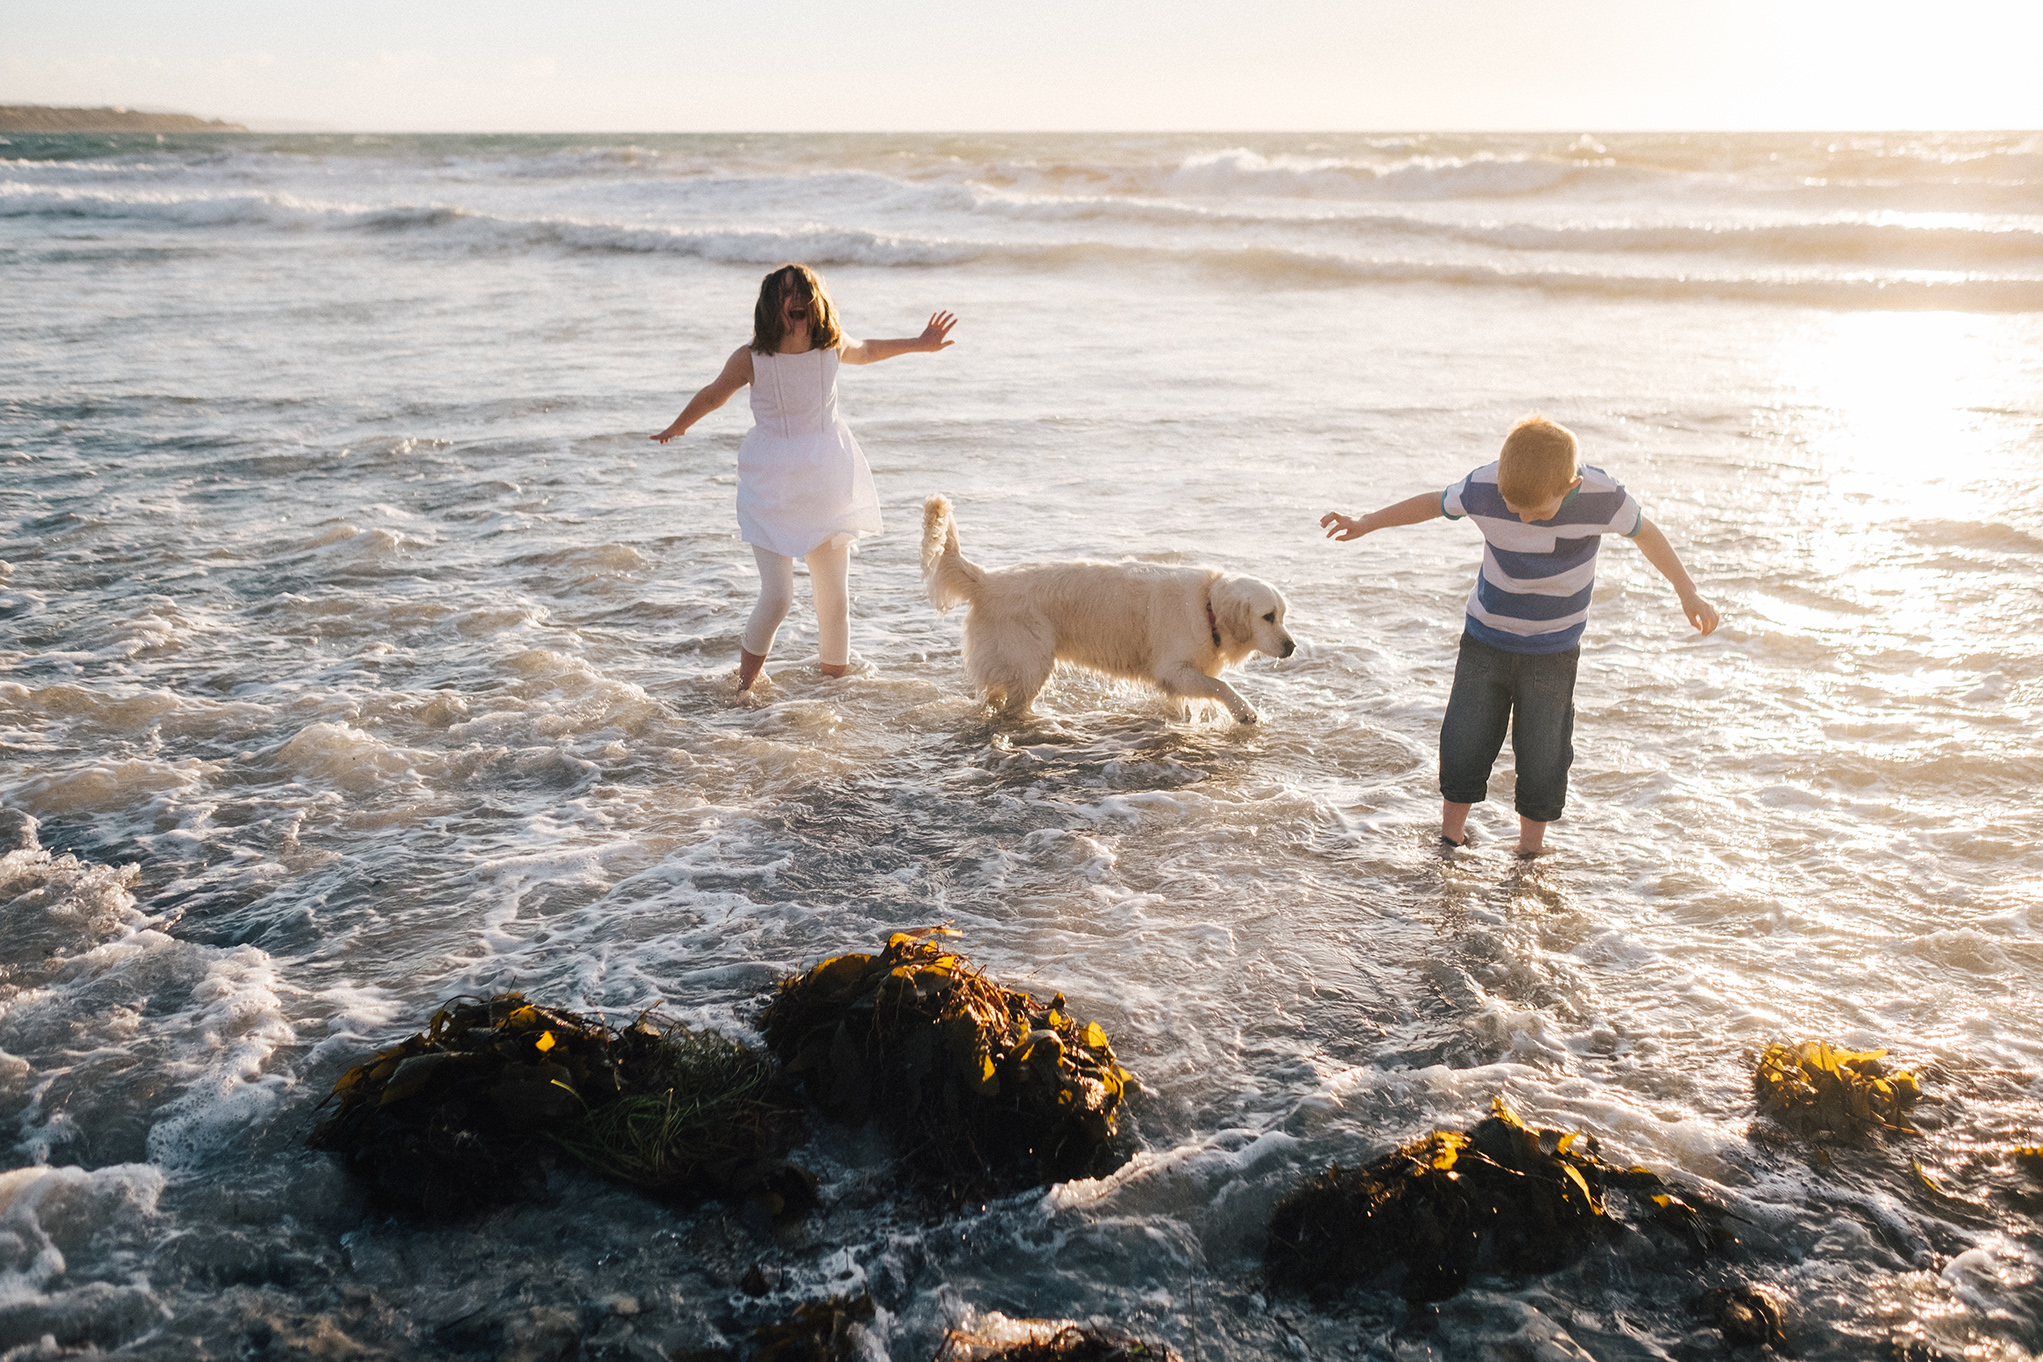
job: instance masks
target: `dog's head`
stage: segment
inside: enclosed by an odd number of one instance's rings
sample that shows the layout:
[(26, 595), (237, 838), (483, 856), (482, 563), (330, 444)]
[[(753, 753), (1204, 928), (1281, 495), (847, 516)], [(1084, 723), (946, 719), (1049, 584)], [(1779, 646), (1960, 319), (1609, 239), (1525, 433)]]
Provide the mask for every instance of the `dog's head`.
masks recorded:
[(1266, 583), (1250, 577), (1223, 576), (1215, 580), (1209, 592), (1224, 659), (1233, 664), (1258, 651), (1278, 659), (1291, 656), (1297, 646), (1284, 626), (1288, 606), (1282, 594)]

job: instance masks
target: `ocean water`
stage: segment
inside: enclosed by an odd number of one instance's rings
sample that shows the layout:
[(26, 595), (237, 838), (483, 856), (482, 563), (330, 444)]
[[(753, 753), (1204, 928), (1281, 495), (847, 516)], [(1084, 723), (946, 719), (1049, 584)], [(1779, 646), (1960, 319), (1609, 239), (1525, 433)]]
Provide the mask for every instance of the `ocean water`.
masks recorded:
[[(2043, 1351), (2043, 1234), (2006, 1152), (2043, 1134), (2043, 134), (1716, 136), (16, 137), (0, 148), (0, 1158), (0, 1351), (92, 1348), (140, 1357), (659, 1357), (731, 1340), (796, 1300), (870, 1291), (869, 1355), (916, 1360), (978, 1312), (1112, 1320), (1199, 1358), (1694, 1358), (1724, 1351), (1689, 1301), (1732, 1280), (1780, 1292), (1806, 1358), (2030, 1358)], [(623, 1017), (649, 1005), (747, 1037), (777, 977), (898, 929), (948, 921), (995, 978), (1070, 998), (1143, 1080), (1121, 1172), (929, 1218), (897, 1205), (876, 1144), (826, 1127), (797, 1155), (824, 1176), (826, 1210), (786, 1238), (734, 1208), (678, 1211), (569, 1173), (540, 1200), (450, 1228), (384, 1220), (303, 1137), (335, 1076), (454, 995), (504, 989)], [(1668, 534), (1725, 624), (1701, 641), (1632, 544), (1607, 542), (1582, 659), (1573, 797), (1544, 861), (1515, 860), (1507, 752), (1468, 853), (1435, 848), (1434, 742), (1479, 539), (1445, 520), (1336, 546), (1315, 521), (1445, 486), (1535, 407), (1567, 423)], [(1490, 1274), (1431, 1311), (1367, 1290), (1328, 1304), (1266, 1294), (1257, 1273), (1269, 1210), (1303, 1176), (1481, 1116), (1494, 1098), (1714, 1191), (1740, 1216), (1738, 1254), (1704, 1264), (1644, 1231), (1543, 1278)], [(757, 579), (731, 510), (743, 399), (667, 448), (648, 441), (744, 338), (759, 274), (788, 258), (822, 269), (853, 335), (913, 335), (936, 307), (961, 314), (954, 349), (844, 372), (841, 401), (874, 466), (889, 526), (853, 560), (855, 676), (821, 679), (804, 598), (753, 701), (729, 677)], [(1233, 677), (1266, 721), (1246, 729), (1080, 673), (1057, 677), (1028, 722), (990, 718), (915, 576), (918, 506), (946, 493), (975, 561), (1127, 556), (1252, 572), (1286, 591), (1300, 651)], [(1887, 1046), (1923, 1079), (1922, 1133), (1817, 1156), (1754, 1116), (1749, 1066), (1770, 1039)], [(785, 1274), (763, 1302), (736, 1286), (755, 1261)]]

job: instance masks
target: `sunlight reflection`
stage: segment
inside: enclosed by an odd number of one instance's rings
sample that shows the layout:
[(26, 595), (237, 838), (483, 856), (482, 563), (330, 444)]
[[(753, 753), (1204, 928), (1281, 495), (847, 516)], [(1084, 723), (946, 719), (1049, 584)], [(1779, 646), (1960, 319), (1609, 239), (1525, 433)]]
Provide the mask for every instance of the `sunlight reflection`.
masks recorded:
[[(1977, 606), (1953, 571), (1968, 566), (2006, 513), (1993, 492), (2021, 432), (2014, 412), (2023, 380), (2021, 356), (1971, 315), (1897, 312), (1829, 315), (1813, 320), (1784, 346), (1779, 356), (1781, 391), (1820, 479), (1798, 517), (1811, 533), (1805, 548), (1811, 578), (1844, 609), (1837, 618), (1830, 600), (1803, 603), (1831, 617), (1826, 633), (1836, 642), (1851, 638), (1855, 652), (1889, 651), (1908, 657), (1935, 639), (1955, 648)], [(1781, 601), (1767, 614), (1792, 628), (1814, 628)]]
[[(1823, 428), (1809, 433), (1838, 490), (1884, 502), (1905, 501), (1916, 515), (1948, 515), (1959, 509), (1954, 500), (1964, 496), (1961, 479), (1978, 473), (2005, 433), (1998, 408), (2019, 376), (2010, 354), (1998, 353), (1975, 317), (1956, 313), (1872, 313), (1830, 315), (1805, 335), (1801, 346), (1782, 355), (1783, 388), (1802, 397)], [(1927, 488), (1948, 489), (1926, 496)]]

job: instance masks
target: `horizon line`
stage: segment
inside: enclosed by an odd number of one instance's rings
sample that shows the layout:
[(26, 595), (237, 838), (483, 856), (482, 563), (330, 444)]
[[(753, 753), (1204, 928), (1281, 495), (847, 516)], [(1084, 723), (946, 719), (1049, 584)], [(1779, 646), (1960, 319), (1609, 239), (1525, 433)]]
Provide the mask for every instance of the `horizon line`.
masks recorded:
[[(352, 127), (301, 120), (215, 114), (209, 120), (248, 125), (246, 131), (194, 131), (184, 135), (235, 136), (294, 134), (349, 136), (970, 136), (1153, 136), (1254, 135), (1402, 136), (1421, 134), (1477, 136), (1559, 136), (1834, 134), (1847, 135), (1950, 133), (2043, 135), (2043, 127), (2000, 127), (1967, 125), (1865, 126), (1815, 125), (1740, 126), (1659, 125), (1601, 126), (1589, 124), (1562, 124), (1518, 127), (1437, 125), (1350, 127), (1312, 126), (1087, 127), (807, 128), (662, 128), (653, 127), (547, 128)], [(185, 111), (129, 105), (26, 105), (0, 99), (0, 106), (84, 112), (118, 108), (137, 113), (180, 114)], [(70, 133), (22, 132), (12, 136), (110, 135), (111, 131)]]

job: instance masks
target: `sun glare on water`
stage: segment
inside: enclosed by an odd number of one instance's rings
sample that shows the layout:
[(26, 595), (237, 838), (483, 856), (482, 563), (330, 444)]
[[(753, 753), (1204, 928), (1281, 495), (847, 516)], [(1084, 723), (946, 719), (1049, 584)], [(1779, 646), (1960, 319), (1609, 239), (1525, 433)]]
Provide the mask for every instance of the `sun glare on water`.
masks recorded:
[(2007, 516), (1994, 491), (2002, 466), (2015, 452), (2022, 436), (2013, 406), (2021, 379), (2021, 358), (1972, 317), (1958, 313), (1834, 313), (1812, 321), (1779, 357), (1779, 389), (1796, 414), (1793, 431), (1815, 474), (1799, 521), (1808, 536), (1809, 570), (1872, 615), (1861, 629), (1919, 639), (1943, 636), (1953, 627), (1950, 550), (1961, 551)]
[(1812, 424), (1806, 432), (1813, 451), (1832, 472), (1835, 491), (1874, 503), (1905, 502), (1916, 516), (1953, 514), (1972, 499), (1966, 488), (2011, 436), (2003, 406), (2020, 377), (2014, 356), (1998, 350), (1975, 316), (1952, 313), (1869, 312), (1830, 314), (1811, 321), (1799, 345), (1780, 356), (1782, 390), (1799, 398)]
[(1783, 523), (1747, 542), (1759, 572), (1746, 608), (1767, 639), (1764, 652), (1784, 669), (1780, 679), (1814, 706), (1812, 729), (1795, 730), (1787, 745), (1839, 756), (1863, 742), (1888, 755), (1906, 751), (1921, 760), (1973, 727), (1978, 717), (1965, 697), (1996, 680), (1978, 670), (1985, 641), (2005, 637), (2011, 612), (2020, 610), (2000, 575), (2006, 551), (2029, 542), (2019, 529), (2029, 434), (2022, 412), (2029, 360), (2001, 329), (1975, 315), (1905, 312), (1815, 314), (1781, 338), (1772, 361), (1780, 409), (1781, 465), (1772, 493)]

